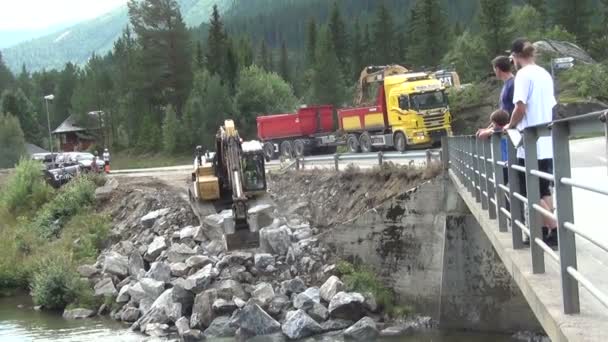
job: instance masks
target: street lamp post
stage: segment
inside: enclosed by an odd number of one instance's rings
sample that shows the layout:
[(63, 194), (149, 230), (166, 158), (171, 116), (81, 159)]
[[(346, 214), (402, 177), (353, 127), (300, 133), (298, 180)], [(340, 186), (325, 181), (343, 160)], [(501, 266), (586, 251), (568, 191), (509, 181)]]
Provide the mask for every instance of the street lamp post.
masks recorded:
[(53, 155), (53, 147), (50, 122), (49, 106), (48, 101), (52, 101), (54, 99), (54, 95), (50, 94), (45, 96), (44, 97), (46, 103), (47, 119), (49, 138), (49, 145), (50, 151), (52, 156), (53, 164), (55, 163), (55, 159)]

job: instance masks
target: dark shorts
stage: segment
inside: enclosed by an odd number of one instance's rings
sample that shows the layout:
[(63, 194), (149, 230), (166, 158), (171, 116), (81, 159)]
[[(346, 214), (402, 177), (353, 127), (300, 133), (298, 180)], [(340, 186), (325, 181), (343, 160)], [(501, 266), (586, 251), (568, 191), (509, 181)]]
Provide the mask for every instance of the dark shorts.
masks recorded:
[[(551, 174), (553, 174), (553, 159), (539, 159), (538, 162), (538, 167), (539, 171)], [(551, 182), (543, 178), (539, 178), (539, 183), (540, 197), (551, 196), (551, 189), (550, 191)], [(520, 192), (523, 196), (527, 196), (525, 174), (521, 172), (518, 172), (519, 179), (521, 187)], [(518, 158), (518, 164), (525, 167), (525, 163), (524, 159)]]

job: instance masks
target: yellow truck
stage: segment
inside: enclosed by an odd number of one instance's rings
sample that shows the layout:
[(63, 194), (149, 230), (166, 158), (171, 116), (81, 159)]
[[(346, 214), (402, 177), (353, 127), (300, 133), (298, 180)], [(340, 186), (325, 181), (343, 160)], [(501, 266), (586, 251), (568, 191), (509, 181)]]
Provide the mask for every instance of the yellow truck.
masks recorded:
[[(436, 77), (434, 73), (420, 72), (411, 72), (402, 66), (392, 65), (377, 67), (368, 67), (363, 70), (358, 86), (355, 102), (357, 107), (338, 110), (339, 126), (342, 132), (346, 133), (346, 140), (349, 151), (354, 152), (370, 152), (376, 149), (394, 148), (400, 152), (413, 147), (425, 147), (439, 144), (442, 136), (451, 135), (451, 118), (446, 91), (446, 83)], [(366, 91), (374, 84), (378, 85), (376, 98), (374, 103), (363, 104)]]

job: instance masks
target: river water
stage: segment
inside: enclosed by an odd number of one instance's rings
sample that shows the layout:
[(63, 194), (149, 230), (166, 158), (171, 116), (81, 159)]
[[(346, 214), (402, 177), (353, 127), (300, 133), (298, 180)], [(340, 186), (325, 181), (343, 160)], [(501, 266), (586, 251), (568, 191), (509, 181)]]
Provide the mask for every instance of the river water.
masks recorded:
[[(93, 319), (69, 321), (62, 318), (60, 314), (34, 311), (31, 301), (27, 295), (8, 298), (0, 298), (0, 342), (20, 342), (37, 341), (70, 342), (82, 341), (89, 342), (120, 342), (143, 341), (146, 337), (129, 330), (127, 325), (107, 319)], [(426, 333), (392, 339), (382, 339), (377, 342), (484, 342), (488, 341), (497, 342), (512, 342), (513, 340), (507, 335), (460, 332), (431, 331)], [(343, 339), (325, 338), (308, 339), (307, 341), (338, 342)], [(231, 342), (233, 339), (219, 339), (211, 342)]]

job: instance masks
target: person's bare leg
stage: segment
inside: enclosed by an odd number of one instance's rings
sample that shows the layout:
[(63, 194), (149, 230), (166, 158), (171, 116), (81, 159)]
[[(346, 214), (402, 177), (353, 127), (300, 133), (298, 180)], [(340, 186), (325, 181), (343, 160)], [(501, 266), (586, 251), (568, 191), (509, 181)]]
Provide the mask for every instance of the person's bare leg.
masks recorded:
[[(553, 201), (552, 196), (543, 196), (540, 202), (541, 207), (550, 212), (554, 212)], [(545, 217), (547, 216), (541, 215), (543, 218), (543, 225), (549, 229), (550, 230), (556, 229), (557, 228), (557, 224), (556, 220)]]

